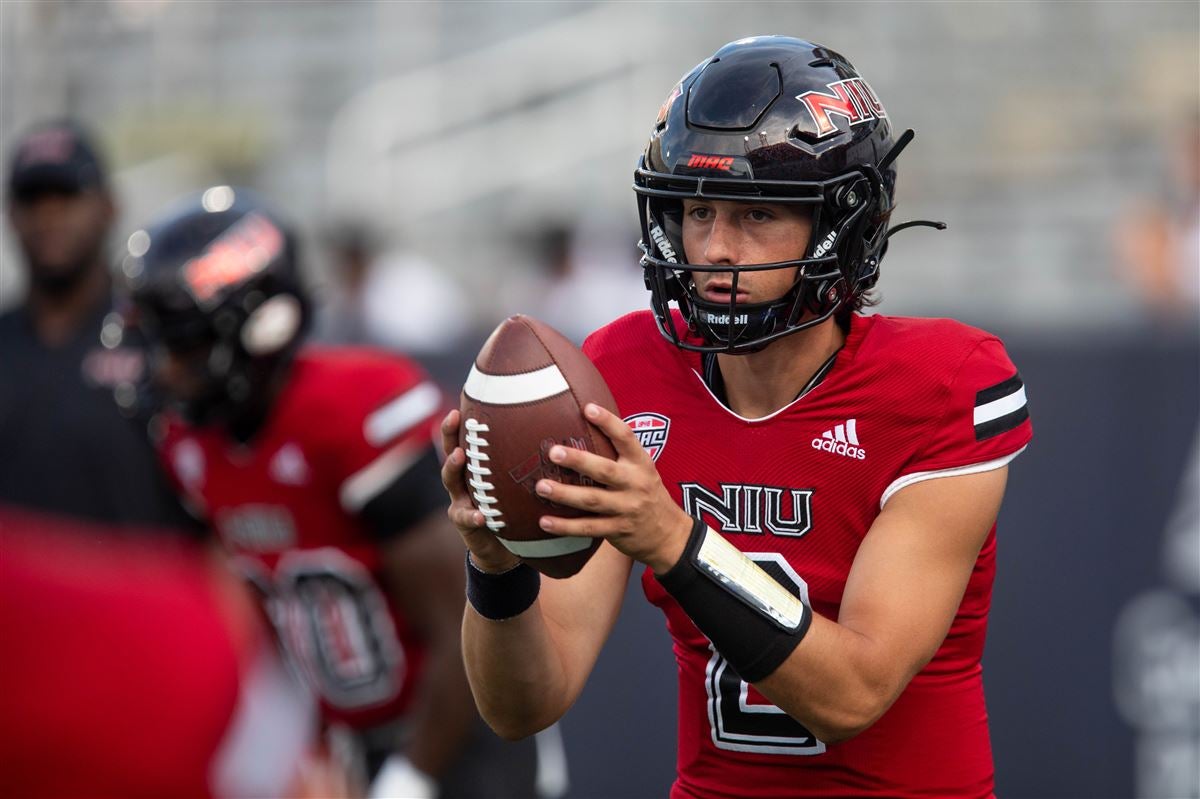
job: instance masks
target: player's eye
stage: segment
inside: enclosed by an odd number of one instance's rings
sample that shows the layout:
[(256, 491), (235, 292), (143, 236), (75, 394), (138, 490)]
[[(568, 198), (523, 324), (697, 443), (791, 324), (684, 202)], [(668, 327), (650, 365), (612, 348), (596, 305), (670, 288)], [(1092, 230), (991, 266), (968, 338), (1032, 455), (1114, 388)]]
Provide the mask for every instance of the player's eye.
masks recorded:
[(746, 215), (751, 221), (758, 222), (766, 222), (775, 218), (775, 214), (766, 209), (758, 208), (753, 208), (748, 211)]
[(705, 221), (711, 218), (712, 212), (709, 207), (702, 205), (693, 205), (688, 208), (686, 212), (688, 217), (696, 221)]

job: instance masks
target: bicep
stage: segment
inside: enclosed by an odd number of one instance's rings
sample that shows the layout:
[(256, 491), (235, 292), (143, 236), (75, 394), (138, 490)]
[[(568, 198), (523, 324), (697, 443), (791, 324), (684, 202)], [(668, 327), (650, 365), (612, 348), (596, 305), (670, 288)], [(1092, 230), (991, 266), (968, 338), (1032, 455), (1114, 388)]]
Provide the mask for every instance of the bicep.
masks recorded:
[(909, 670), (901, 686), (932, 658), (949, 630), (982, 546), (995, 521), (1006, 484), (1007, 466), (981, 473), (934, 479), (908, 486), (892, 496), (871, 527), (857, 553), (844, 592), (838, 623), (875, 642), (890, 661)]

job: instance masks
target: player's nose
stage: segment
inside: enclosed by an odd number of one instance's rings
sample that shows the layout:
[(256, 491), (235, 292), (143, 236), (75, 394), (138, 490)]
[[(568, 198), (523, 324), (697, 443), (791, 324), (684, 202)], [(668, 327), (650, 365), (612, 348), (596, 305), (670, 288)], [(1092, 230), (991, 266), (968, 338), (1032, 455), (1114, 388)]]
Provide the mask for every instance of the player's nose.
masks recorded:
[(740, 251), (741, 232), (733, 215), (726, 208), (718, 207), (714, 212), (714, 218), (709, 228), (704, 250), (705, 262), (709, 264), (737, 264)]

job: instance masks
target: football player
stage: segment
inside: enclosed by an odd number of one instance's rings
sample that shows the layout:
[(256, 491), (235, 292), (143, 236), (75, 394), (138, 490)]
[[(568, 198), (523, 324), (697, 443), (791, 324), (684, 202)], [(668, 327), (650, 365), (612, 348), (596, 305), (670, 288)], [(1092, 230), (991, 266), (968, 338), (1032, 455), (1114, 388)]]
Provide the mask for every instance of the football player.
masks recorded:
[(678, 764), (672, 797), (923, 796), (987, 797), (993, 792), (993, 770), (980, 665), (995, 565), (995, 524), (1011, 460), (1027, 446), (1031, 433), (1022, 381), (997, 337), (953, 321), (863, 314), (891, 233), (896, 158), (912, 133), (897, 135), (875, 90), (841, 54), (808, 41), (767, 35), (729, 43), (682, 78), (661, 108), (634, 179), (651, 311), (625, 316), (593, 334), (583, 346), (609, 383), (625, 420), (592, 405), (585, 412), (616, 446), (616, 462), (565, 445), (549, 448), (549, 460), (591, 478), (595, 486), (539, 480), (537, 493), (559, 504), (594, 512), (585, 518), (542, 517), (541, 527), (554, 534), (602, 537), (606, 542), (578, 576), (545, 581), (491, 537), (463, 488), (457, 411), (444, 419), (444, 481), (453, 499), (450, 514), (470, 548), (464, 654), (475, 697), (486, 719), (507, 738), (524, 736), (561, 717), (579, 694), (616, 617), (633, 562), (642, 562), (644, 594), (665, 613), (679, 672)]
[(154, 406), (159, 391), (167, 409), (160, 444), (162, 458), (189, 507), (208, 522), (260, 592), (290, 660), (320, 696), (325, 720), (342, 746), (349, 739), (364, 756), (373, 795), (435, 796), (495, 796), (533, 796), (533, 743), (517, 747), (501, 742), (478, 720), (464, 677), (459, 640), (463, 598), (462, 548), (446, 520), (434, 436), (445, 398), (416, 365), (403, 357), (362, 349), (302, 348), (311, 310), (299, 278), (294, 237), (273, 212), (248, 192), (221, 186), (184, 200), (157, 222), (131, 236), (122, 268), (130, 282), (132, 321), (149, 342), (153, 381), (141, 386), (140, 399)]
[(329, 758), (317, 755), (314, 702), (281, 662), (246, 586), (200, 542), (182, 537), (122, 534), (125, 530), (61, 517), (43, 516), (0, 503), (0, 636), (6, 651), (0, 662), (0, 795), (15, 797), (216, 797), (228, 799), (251, 796), (326, 799), (349, 795), (345, 781)]

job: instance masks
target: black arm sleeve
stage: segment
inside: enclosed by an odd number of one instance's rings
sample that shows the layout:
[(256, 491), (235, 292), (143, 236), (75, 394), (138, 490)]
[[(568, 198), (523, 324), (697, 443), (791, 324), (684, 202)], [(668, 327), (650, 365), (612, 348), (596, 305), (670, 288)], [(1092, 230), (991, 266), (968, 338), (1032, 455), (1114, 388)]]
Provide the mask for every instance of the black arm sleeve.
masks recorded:
[(404, 533), (429, 514), (449, 506), (449, 500), (440, 479), (440, 466), (435, 449), (431, 444), (416, 461), (390, 484), (369, 500), (359, 513), (367, 523), (376, 540), (385, 541)]

